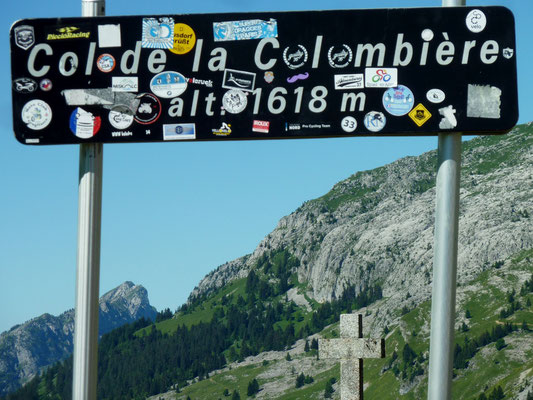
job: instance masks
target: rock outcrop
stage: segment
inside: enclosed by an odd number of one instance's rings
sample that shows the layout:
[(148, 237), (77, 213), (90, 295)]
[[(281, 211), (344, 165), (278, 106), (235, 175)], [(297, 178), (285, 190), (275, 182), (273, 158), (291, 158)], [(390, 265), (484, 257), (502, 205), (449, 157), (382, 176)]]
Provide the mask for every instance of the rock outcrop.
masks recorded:
[[(360, 290), (379, 281), (385, 297), (392, 297), (401, 305), (408, 296), (410, 304), (418, 304), (431, 296), (435, 196), (435, 181), (437, 166), (437, 151), (432, 151), (417, 157), (406, 157), (383, 167), (358, 173), (336, 184), (331, 191), (320, 198), (306, 202), (294, 212), (280, 220), (275, 230), (263, 239), (252, 254), (223, 265), (205, 277), (191, 295), (190, 299), (206, 294), (234, 279), (246, 276), (263, 253), (284, 248), (300, 260), (300, 265), (296, 270), (299, 282), (306, 284), (309, 296), (320, 302), (329, 301), (340, 296), (347, 285), (354, 285)], [(463, 143), (460, 200), (458, 283), (467, 281), (497, 262), (533, 245), (533, 123), (518, 126), (508, 135), (478, 137)]]
[[(14, 390), (30, 379), (44, 367), (52, 364), (69, 356), (73, 350), (73, 339), (75, 311), (71, 309), (56, 317), (49, 314), (44, 314), (25, 323), (14, 327), (0, 335), (0, 395), (8, 393)], [(120, 326), (137, 320), (143, 317), (154, 321), (156, 314), (156, 309), (150, 305), (146, 289), (140, 285), (136, 285), (131, 282), (126, 282), (100, 297), (99, 326), (99, 332), (100, 336)]]

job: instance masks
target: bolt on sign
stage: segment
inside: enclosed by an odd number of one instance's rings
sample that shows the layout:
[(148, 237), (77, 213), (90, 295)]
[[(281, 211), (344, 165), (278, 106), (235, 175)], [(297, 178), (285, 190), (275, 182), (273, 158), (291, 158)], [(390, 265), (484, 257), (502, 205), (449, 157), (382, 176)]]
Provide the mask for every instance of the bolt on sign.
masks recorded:
[(16, 22), (10, 32), (12, 78), (13, 122), (16, 138), (23, 144), (53, 144), (228, 140), (372, 136), (403, 136), (436, 135), (442, 132), (462, 132), (466, 134), (491, 134), (508, 132), (518, 120), (514, 17), (505, 7), (437, 8), (322, 11), (43, 19), (29, 19)]

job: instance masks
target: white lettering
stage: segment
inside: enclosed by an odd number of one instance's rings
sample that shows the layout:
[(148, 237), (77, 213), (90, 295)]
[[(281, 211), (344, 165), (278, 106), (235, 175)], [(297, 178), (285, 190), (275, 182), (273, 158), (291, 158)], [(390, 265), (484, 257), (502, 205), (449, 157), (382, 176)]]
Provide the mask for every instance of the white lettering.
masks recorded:
[(266, 70), (271, 69), (276, 63), (276, 59), (269, 59), (267, 63), (263, 63), (261, 60), (261, 56), (265, 45), (268, 43), (272, 44), (272, 47), (276, 49), (279, 48), (279, 41), (275, 38), (265, 38), (260, 40), (257, 46), (254, 58), (256, 65), (259, 69)]
[(46, 75), (50, 69), (50, 65), (44, 65), (39, 70), (35, 69), (35, 60), (38, 53), (43, 50), (47, 56), (51, 56), (53, 53), (51, 46), (47, 44), (39, 44), (34, 46), (29, 56), (28, 61), (28, 70), (31, 75), (35, 77), (40, 77)]
[[(166, 53), (162, 50), (155, 50), (150, 53), (150, 55), (148, 59), (148, 70), (152, 73), (158, 73), (162, 72), (165, 68), (166, 58)], [(155, 65), (157, 64), (162, 64), (157, 67)]]
[(497, 42), (493, 40), (487, 40), (482, 46), (480, 53), (481, 61), (486, 64), (491, 64), (495, 62), (497, 60), (499, 51), (499, 46)]
[[(141, 41), (137, 41), (136, 44), (135, 50), (129, 50), (125, 51), (121, 59), (121, 69), (124, 74), (136, 74), (138, 70), (140, 54), (141, 52)], [(131, 57), (133, 57), (133, 59), (130, 66), (128, 66), (128, 62)]]

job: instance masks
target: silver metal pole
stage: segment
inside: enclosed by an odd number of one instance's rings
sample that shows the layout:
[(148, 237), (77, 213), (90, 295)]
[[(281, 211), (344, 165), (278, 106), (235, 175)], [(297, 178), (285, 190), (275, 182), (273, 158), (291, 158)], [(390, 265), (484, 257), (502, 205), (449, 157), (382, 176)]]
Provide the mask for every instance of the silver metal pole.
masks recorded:
[[(450, 400), (453, 364), (453, 351), (456, 291), (459, 201), (461, 154), (461, 133), (444, 134), (439, 134), (438, 155), (438, 165), (436, 189), (436, 202), (433, 279), (429, 368), (428, 400)], [(464, 6), (466, 0), (442, 0), (442, 6)]]
[[(99, 295), (100, 255), (103, 156), (103, 144), (80, 144), (79, 191), (77, 268), (73, 371), (73, 400), (95, 400), (97, 393), (97, 360), (98, 338)], [(82, 0), (82, 16), (87, 17), (100, 16), (105, 14), (105, 0)]]

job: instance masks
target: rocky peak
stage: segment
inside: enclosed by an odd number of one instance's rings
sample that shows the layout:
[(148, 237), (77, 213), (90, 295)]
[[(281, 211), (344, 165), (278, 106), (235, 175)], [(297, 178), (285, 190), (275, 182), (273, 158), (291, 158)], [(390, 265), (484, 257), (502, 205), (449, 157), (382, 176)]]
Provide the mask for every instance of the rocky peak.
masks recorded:
[[(0, 335), (0, 395), (11, 392), (30, 379), (42, 368), (52, 364), (69, 356), (73, 350), (73, 339), (75, 311), (71, 309), (56, 317), (47, 313), (10, 329)], [(99, 301), (100, 306), (99, 315), (99, 336), (127, 323), (133, 322), (143, 317), (152, 320), (156, 319), (156, 309), (150, 305), (147, 290), (142, 286), (129, 282), (125, 282), (116, 288), (104, 294)]]

